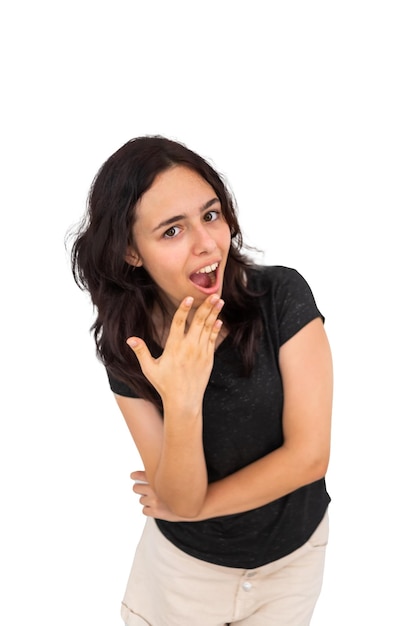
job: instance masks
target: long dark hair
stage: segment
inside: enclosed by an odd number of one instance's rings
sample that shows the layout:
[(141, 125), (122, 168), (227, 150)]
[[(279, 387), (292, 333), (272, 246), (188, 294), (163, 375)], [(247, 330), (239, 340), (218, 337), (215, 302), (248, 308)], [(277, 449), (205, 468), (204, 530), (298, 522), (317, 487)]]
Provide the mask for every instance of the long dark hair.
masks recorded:
[(150, 187), (158, 174), (175, 165), (181, 164), (194, 170), (211, 185), (220, 201), (223, 213), (231, 232), (231, 246), (225, 272), (222, 296), (227, 304), (222, 313), (222, 318), (236, 347), (241, 355), (242, 375), (248, 375), (253, 365), (256, 341), (262, 323), (255, 296), (246, 285), (246, 272), (252, 264), (248, 256), (243, 253), (243, 241), (234, 198), (222, 176), (204, 159), (181, 143), (159, 136), (143, 136), (128, 141), (103, 164), (94, 179), (89, 192), (86, 214), (72, 235), (75, 239), (71, 251), (71, 263), (74, 279), (80, 288), (89, 292), (97, 316), (92, 327), (98, 356), (111, 376), (125, 383), (141, 397), (148, 399), (161, 408), (160, 397), (144, 376), (132, 351), (126, 344), (126, 338), (133, 335), (139, 336), (147, 342), (151, 352), (158, 351), (156, 330), (151, 317), (156, 302), (164, 312), (164, 304), (155, 283), (143, 267), (134, 267), (125, 261), (128, 246), (134, 247), (132, 232), (137, 202)]

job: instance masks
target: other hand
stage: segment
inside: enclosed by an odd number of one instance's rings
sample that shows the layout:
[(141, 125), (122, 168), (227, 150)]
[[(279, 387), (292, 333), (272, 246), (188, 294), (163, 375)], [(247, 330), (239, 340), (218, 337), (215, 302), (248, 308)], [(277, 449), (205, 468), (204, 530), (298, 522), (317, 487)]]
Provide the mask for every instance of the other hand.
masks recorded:
[(142, 506), (142, 511), (145, 516), (151, 517), (173, 522), (184, 521), (190, 521), (189, 519), (180, 517), (172, 513), (162, 500), (157, 495), (149, 483), (148, 483), (145, 471), (140, 470), (131, 473), (130, 477), (135, 481), (140, 481), (133, 484), (133, 491), (140, 496), (139, 501)]

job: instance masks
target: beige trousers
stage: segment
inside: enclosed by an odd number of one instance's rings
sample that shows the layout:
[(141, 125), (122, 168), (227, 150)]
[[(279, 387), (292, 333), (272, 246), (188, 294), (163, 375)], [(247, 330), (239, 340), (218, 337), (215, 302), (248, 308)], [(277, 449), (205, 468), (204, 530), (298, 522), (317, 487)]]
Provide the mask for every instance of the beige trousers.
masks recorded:
[(135, 555), (121, 611), (122, 618), (127, 626), (225, 626), (229, 624), (236, 626), (308, 626), (322, 585), (325, 551), (328, 538), (328, 513), (307, 543), (286, 557), (252, 570), (224, 567), (208, 563), (190, 556), (178, 549), (162, 535), (153, 519), (148, 518)]

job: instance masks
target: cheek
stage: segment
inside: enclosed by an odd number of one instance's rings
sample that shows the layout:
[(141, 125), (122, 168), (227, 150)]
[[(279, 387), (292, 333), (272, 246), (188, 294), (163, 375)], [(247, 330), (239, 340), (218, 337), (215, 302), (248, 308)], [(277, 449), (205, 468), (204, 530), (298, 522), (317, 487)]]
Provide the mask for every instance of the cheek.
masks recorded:
[[(173, 248), (169, 250), (159, 249), (156, 254), (154, 253), (151, 258), (148, 258), (147, 270), (154, 276), (159, 276), (166, 277), (176, 275), (182, 267), (184, 263), (184, 255), (179, 247), (175, 247), (175, 251)], [(145, 261), (144, 264), (146, 268)]]
[(221, 245), (223, 249), (228, 251), (230, 249), (231, 241), (231, 232), (229, 227), (226, 223), (225, 225), (224, 232), (223, 232), (221, 240)]

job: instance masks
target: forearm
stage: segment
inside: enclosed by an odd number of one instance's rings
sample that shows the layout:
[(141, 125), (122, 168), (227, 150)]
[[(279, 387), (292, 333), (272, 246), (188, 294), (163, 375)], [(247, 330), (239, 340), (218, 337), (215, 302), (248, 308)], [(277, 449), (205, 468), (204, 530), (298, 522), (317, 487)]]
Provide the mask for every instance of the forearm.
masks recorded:
[(267, 504), (323, 477), (326, 472), (328, 461), (328, 452), (314, 458), (300, 452), (296, 452), (283, 446), (233, 474), (209, 485), (200, 513), (192, 521), (197, 521), (225, 515), (230, 515), (250, 510)]
[(168, 406), (164, 412), (164, 432), (160, 458), (153, 480), (156, 493), (165, 502), (172, 512), (188, 518), (196, 516), (200, 512), (206, 497), (208, 482), (202, 439), (202, 416), (201, 411), (177, 406)]
[[(140, 495), (144, 514), (153, 517), (173, 522), (181, 522), (202, 521), (211, 518), (235, 514), (263, 506), (323, 477), (327, 471), (328, 453), (325, 448), (320, 455), (308, 457), (307, 451), (303, 454), (293, 452), (286, 447), (282, 447), (231, 475), (208, 486), (204, 500), (198, 513), (190, 515), (189, 511), (183, 514), (167, 503), (148, 482), (149, 478), (143, 471), (136, 471), (130, 476), (141, 484), (134, 484), (133, 490)], [(187, 490), (191, 481), (187, 481)], [(183, 496), (181, 489), (179, 498)]]

